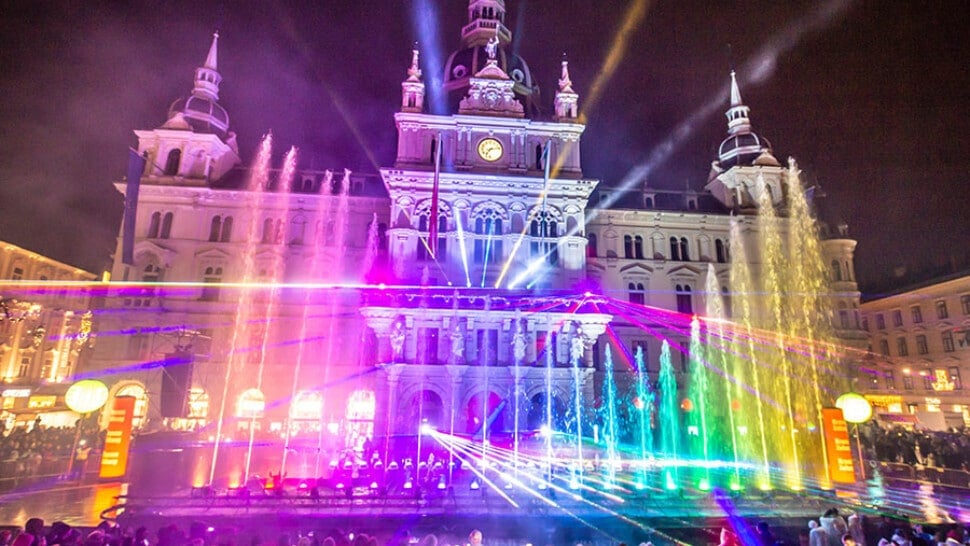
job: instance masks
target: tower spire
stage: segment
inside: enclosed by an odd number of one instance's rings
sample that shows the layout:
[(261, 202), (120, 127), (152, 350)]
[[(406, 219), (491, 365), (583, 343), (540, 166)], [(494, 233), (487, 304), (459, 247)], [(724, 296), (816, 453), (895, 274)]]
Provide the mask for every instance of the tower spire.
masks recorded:
[(205, 62), (204, 67), (213, 70), (218, 70), (217, 61), (217, 46), (219, 35), (218, 31), (215, 31), (213, 35), (213, 39)]
[(559, 86), (555, 98), (554, 103), (557, 120), (568, 120), (575, 119), (578, 114), (578, 95), (573, 89), (568, 67), (568, 61), (564, 53), (561, 63), (561, 76), (558, 82)]
[(734, 135), (751, 131), (751, 125), (749, 115), (749, 108), (743, 104), (741, 95), (737, 81), (736, 74), (733, 69), (730, 73), (731, 77), (730, 106), (725, 114), (728, 120), (728, 131), (730, 135)]
[(408, 77), (402, 83), (402, 105), (401, 110), (404, 112), (415, 112), (419, 113), (423, 111), (425, 91), (425, 86), (422, 80), (422, 72), (419, 66), (419, 50), (416, 42), (412, 49), (411, 64), (407, 71)]
[(202, 97), (215, 101), (219, 100), (219, 86), (222, 78), (217, 67), (217, 54), (219, 34), (217, 30), (213, 35), (213, 39), (208, 52), (204, 65), (196, 69), (195, 76), (195, 84), (192, 95)]

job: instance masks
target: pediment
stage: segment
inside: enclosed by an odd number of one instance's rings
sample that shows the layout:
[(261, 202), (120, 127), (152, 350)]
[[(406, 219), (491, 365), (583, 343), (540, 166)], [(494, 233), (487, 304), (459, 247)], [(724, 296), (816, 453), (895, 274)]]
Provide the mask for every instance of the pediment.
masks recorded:
[(695, 266), (683, 264), (675, 266), (668, 270), (668, 276), (673, 277), (678, 276), (682, 277), (686, 276), (695, 277), (701, 274), (701, 269)]
[(163, 263), (159, 264), (165, 268), (169, 268), (176, 257), (178, 253), (171, 249), (167, 248), (152, 241), (142, 240), (134, 244), (133, 254), (137, 263), (147, 263), (150, 261), (149, 256), (155, 256)]
[(634, 263), (625, 266), (619, 269), (620, 274), (633, 274), (638, 273), (647, 275), (651, 275), (655, 270), (643, 264), (638, 263)]
[(196, 252), (195, 256), (197, 259), (218, 260), (222, 260), (226, 261), (230, 260), (231, 256), (228, 252), (218, 248), (205, 248)]

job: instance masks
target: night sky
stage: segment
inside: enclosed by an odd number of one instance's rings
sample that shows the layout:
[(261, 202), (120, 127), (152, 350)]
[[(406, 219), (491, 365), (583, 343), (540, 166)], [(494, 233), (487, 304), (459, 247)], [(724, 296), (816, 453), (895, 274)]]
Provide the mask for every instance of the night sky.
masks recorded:
[[(856, 267), (863, 286), (885, 278), (897, 265), (941, 264), (967, 255), (970, 244), (970, 198), (966, 189), (970, 160), (970, 38), (970, 12), (962, 2), (891, 0), (817, 2), (768, 0), (740, 2), (676, 1), (651, 3), (640, 21), (631, 15), (630, 3), (610, 0), (506, 0), (516, 47), (542, 87), (545, 111), (550, 112), (562, 53), (568, 54), (572, 79), (589, 123), (583, 141), (584, 174), (616, 186), (635, 168), (649, 163), (649, 184), (663, 189), (702, 188), (725, 130), (726, 82), (733, 62), (756, 132), (771, 140), (778, 158), (796, 157), (809, 185), (820, 184), (826, 195), (820, 205), (827, 220), (845, 220), (858, 245)], [(392, 164), (396, 138), (393, 120), (413, 41), (420, 40), (425, 81), (440, 68), (428, 64), (437, 45), (441, 64), (458, 43), (468, 4), (463, 0), (365, 0), (317, 2), (37, 2), (22, 0), (6, 3), (0, 34), (0, 238), (97, 273), (108, 264), (121, 217), (122, 199), (111, 183), (124, 177), (126, 149), (137, 142), (131, 130), (161, 126), (170, 103), (191, 91), (194, 68), (203, 62), (214, 30), (220, 29), (221, 98), (247, 164), (262, 134), (273, 131), (279, 157), (292, 144), (301, 150), (301, 166), (370, 172)], [(625, 20), (629, 23), (624, 53), (595, 104), (590, 104), (591, 89)], [(669, 156), (656, 152), (673, 141)], [(433, 29), (433, 36), (422, 35), (420, 27)]]

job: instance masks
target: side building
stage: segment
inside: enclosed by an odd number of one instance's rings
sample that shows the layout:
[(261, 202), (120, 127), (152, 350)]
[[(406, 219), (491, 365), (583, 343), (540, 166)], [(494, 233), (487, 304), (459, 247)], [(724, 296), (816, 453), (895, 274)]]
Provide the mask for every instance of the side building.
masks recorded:
[(92, 321), (89, 292), (70, 285), (74, 282), (95, 280), (96, 275), (7, 242), (0, 242), (0, 401), (0, 418), (6, 427), (28, 424), (39, 418), (45, 426), (73, 426), (78, 416), (66, 408), (64, 397), (70, 379), (90, 352)]
[(888, 426), (895, 423), (911, 426), (917, 423), (930, 428), (961, 427), (970, 425), (970, 397), (966, 384), (970, 374), (970, 271), (963, 271), (909, 285), (862, 303), (863, 325), (869, 339), (869, 353), (858, 373), (858, 387), (876, 407), (876, 417)]

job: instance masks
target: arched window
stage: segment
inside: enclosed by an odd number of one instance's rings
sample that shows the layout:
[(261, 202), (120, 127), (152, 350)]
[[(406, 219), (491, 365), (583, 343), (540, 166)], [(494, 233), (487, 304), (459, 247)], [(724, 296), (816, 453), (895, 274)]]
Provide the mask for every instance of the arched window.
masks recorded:
[(628, 283), (629, 297), (629, 301), (632, 303), (642, 305), (645, 303), (645, 289), (643, 283), (637, 283), (631, 282)]
[(150, 263), (143, 269), (142, 282), (159, 282), (161, 279), (161, 269), (154, 263)]
[(498, 210), (489, 208), (477, 213), (474, 226), (475, 232), (474, 257), (475, 263), (499, 263), (504, 257), (501, 238), (503, 232), (502, 219)]
[(634, 257), (637, 259), (644, 259), (643, 248), (643, 239), (640, 235), (634, 236)]
[(680, 261), (680, 249), (678, 240), (674, 237), (670, 237), (670, 249), (671, 253), (670, 258), (673, 261)]
[(690, 257), (687, 238), (680, 238), (680, 259), (683, 261), (689, 261)]
[(715, 239), (715, 245), (716, 261), (719, 263), (726, 263), (727, 259), (725, 249), (725, 245), (721, 239)]
[(833, 259), (831, 262), (832, 272), (833, 276), (833, 280), (837, 282), (843, 280), (841, 266), (837, 259)]
[(348, 400), (345, 416), (347, 424), (346, 439), (346, 445), (358, 450), (362, 450), (366, 441), (373, 438), (374, 432), (374, 421), (376, 413), (376, 398), (374, 392), (370, 390), (359, 390), (352, 392)]
[(437, 138), (432, 138), (430, 145), (430, 154), (429, 161), (432, 165), (435, 163), (435, 159), (437, 151), (437, 148), (439, 144)]
[(683, 285), (678, 284), (675, 288), (676, 290), (676, 304), (678, 312), (686, 314), (693, 314), (692, 303), (691, 290), (690, 286), (685, 284)]
[(242, 418), (258, 418), (262, 417), (265, 409), (265, 397), (260, 390), (253, 388), (247, 390), (242, 393), (237, 401), (237, 407), (236, 416)]
[(651, 209), (654, 208), (654, 198), (652, 197), (645, 197), (644, 202), (645, 208)]
[[(222, 282), (223, 268), (216, 266), (209, 266), (204, 269), (202, 283), (217, 285)], [(219, 298), (219, 290), (218, 286), (203, 286), (202, 293), (200, 299), (204, 301), (217, 301)]]
[(436, 256), (447, 256), (447, 242), (448, 218), (443, 214), (439, 214), (438, 219), (438, 239), (437, 243)]
[(213, 216), (210, 227), (209, 242), (218, 242), (219, 240), (221, 229), (222, 224), (222, 220), (221, 216)]
[(624, 235), (624, 258), (628, 259), (632, 259), (634, 257), (633, 250), (633, 240), (632, 236), (628, 235)]
[(587, 257), (597, 257), (597, 251), (598, 253), (597, 244), (597, 236), (593, 233), (589, 233), (587, 236), (588, 243), (587, 244)]
[(846, 262), (843, 262), (843, 269), (845, 273), (845, 280), (848, 281), (852, 281), (853, 279), (852, 270), (850, 266), (848, 261), (844, 261)]
[(541, 144), (537, 144), (535, 148), (535, 168), (538, 170), (544, 170), (543, 159), (543, 150)]
[(273, 220), (270, 218), (266, 218), (263, 223), (261, 238), (261, 243), (267, 244), (272, 242), (273, 236)]
[(169, 212), (164, 215), (162, 222), (161, 227), (160, 239), (169, 239), (171, 234), (171, 230), (174, 216), (172, 212)]
[(428, 247), (431, 243), (427, 240), (428, 228), (428, 216), (423, 214), (418, 217), (418, 225), (417, 227), (418, 233), (416, 245), (416, 258), (423, 261), (429, 259)]
[(154, 212), (151, 216), (149, 229), (147, 236), (149, 238), (157, 238), (159, 234), (160, 225), (161, 219), (161, 212)]
[(230, 242), (233, 222), (233, 218), (230, 216), (226, 216), (223, 221), (220, 237), (220, 242)]
[(168, 154), (164, 171), (164, 175), (169, 176), (174, 176), (178, 174), (181, 158), (181, 150), (177, 149), (173, 149)]

